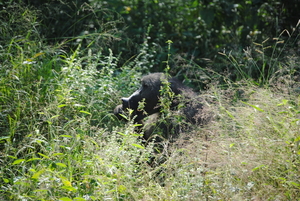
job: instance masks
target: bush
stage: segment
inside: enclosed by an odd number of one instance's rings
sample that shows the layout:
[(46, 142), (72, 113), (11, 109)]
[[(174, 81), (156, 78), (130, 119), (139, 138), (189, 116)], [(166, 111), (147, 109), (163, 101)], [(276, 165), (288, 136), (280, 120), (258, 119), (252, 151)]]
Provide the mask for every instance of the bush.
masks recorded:
[[(0, 58), (1, 62), (0, 75), (0, 200), (102, 200), (106, 199), (127, 200), (265, 200), (293, 200), (299, 198), (300, 179), (298, 175), (300, 162), (299, 137), (299, 61), (296, 51), (289, 46), (297, 46), (298, 29), (293, 32), (284, 31), (277, 39), (262, 40), (242, 52), (233, 48), (231, 52), (221, 51), (222, 64), (210, 63), (204, 68), (184, 55), (174, 54), (188, 41), (174, 40), (173, 45), (160, 51), (160, 40), (165, 41), (163, 37), (153, 38), (151, 34), (160, 34), (158, 30), (170, 31), (163, 28), (175, 23), (174, 39), (181, 34), (179, 28), (187, 26), (183, 18), (167, 17), (160, 27), (149, 25), (146, 17), (142, 28), (134, 31), (146, 36), (135, 44), (137, 55), (129, 59), (125, 55), (115, 54), (113, 45), (102, 38), (97, 41), (97, 35), (70, 36), (69, 50), (61, 40), (50, 45), (47, 39), (38, 30), (44, 30), (40, 26), (48, 25), (45, 20), (41, 23), (38, 9), (10, 2), (0, 3), (6, 8), (0, 11), (1, 27)], [(144, 144), (141, 140), (135, 124), (131, 121), (125, 123), (118, 120), (112, 114), (113, 108), (121, 102), (120, 97), (129, 95), (136, 89), (142, 75), (161, 68), (166, 68), (165, 72), (184, 78), (186, 83), (199, 89), (206, 88), (200, 95), (207, 100), (205, 104), (214, 115), (213, 122), (181, 135), (174, 144), (164, 140), (166, 150), (163, 161), (152, 167), (149, 162), (154, 158), (154, 143)], [(178, 12), (173, 15), (191, 15), (185, 7), (189, 2), (168, 1), (164, 3), (126, 1), (115, 8), (122, 10), (126, 2), (128, 7), (122, 15), (127, 18), (130, 14), (143, 15), (154, 14), (164, 5), (162, 11), (170, 14), (173, 7)], [(69, 6), (81, 9), (77, 16), (99, 16), (85, 11), (86, 7), (95, 10), (87, 4), (63, 4), (58, 10), (64, 11)], [(205, 6), (209, 8), (207, 12), (212, 12), (224, 1), (201, 4), (193, 1), (193, 10), (201, 9)], [(106, 44), (100, 52), (92, 42), (99, 45), (101, 41)], [(164, 100), (166, 117), (168, 117), (168, 96)], [(92, 5), (110, 5), (105, 1), (94, 1)], [(126, 49), (127, 45), (127, 40), (120, 42), (120, 47)], [(54, 4), (61, 1), (47, 1), (43, 6)], [(80, 18), (75, 22), (85, 22), (86, 18)], [(117, 27), (118, 22), (112, 22), (112, 27), (107, 28)], [(162, 89), (169, 94), (167, 85)], [(241, 2), (237, 7), (237, 13), (241, 8)], [(115, 36), (118, 30), (109, 33)], [(119, 1), (109, 1), (113, 5)], [(37, 7), (41, 6), (39, 2), (35, 2)], [(286, 38), (286, 32), (292, 37)], [(175, 68), (174, 62), (180, 65)], [(229, 71), (219, 71), (225, 68)]]

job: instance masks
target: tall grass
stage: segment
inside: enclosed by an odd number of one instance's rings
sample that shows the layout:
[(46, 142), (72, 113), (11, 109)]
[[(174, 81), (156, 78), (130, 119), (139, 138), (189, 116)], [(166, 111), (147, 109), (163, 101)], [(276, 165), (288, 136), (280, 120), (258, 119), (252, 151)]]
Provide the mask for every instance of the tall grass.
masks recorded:
[[(217, 137), (213, 137), (213, 150), (208, 150), (209, 166), (216, 166), (217, 178), (221, 180), (218, 187), (223, 198), (224, 199), (234, 198), (238, 200), (247, 198), (250, 199), (267, 200), (265, 199), (293, 200), (299, 196), (295, 195), (299, 192), (299, 177), (297, 176), (299, 161), (299, 115), (297, 114), (299, 110), (299, 97), (286, 94), (277, 93), (269, 89), (256, 88), (252, 87), (244, 87), (246, 101), (240, 101), (233, 104), (232, 97), (228, 98), (228, 93), (220, 94), (219, 99), (221, 106), (220, 116), (223, 122), (211, 129)], [(224, 195), (221, 191), (225, 191)]]
[(285, 68), (284, 66), (291, 61), (291, 58), (295, 57), (295, 52), (293, 52), (294, 46), (297, 45), (297, 41), (299, 37), (299, 33), (297, 32), (300, 22), (300, 20), (296, 25), (291, 32), (287, 30), (282, 31), (278, 37), (272, 39), (268, 38), (263, 41), (259, 43), (254, 42), (252, 46), (244, 49), (244, 55), (235, 56), (238, 52), (233, 53), (230, 51), (229, 53), (223, 52), (218, 52), (227, 58), (233, 66), (235, 70), (236, 75), (235, 79), (238, 80), (242, 79), (245, 80), (252, 80), (256, 84), (261, 86), (265, 86), (270, 85), (281, 76), (294, 74), (296, 70), (293, 66), (289, 65)]
[[(182, 134), (182, 138), (169, 147), (165, 162), (155, 167), (149, 166), (147, 161), (152, 157), (153, 145), (145, 146), (139, 139), (140, 134), (136, 132), (133, 122), (123, 123), (115, 119), (110, 112), (117, 105), (122, 93), (131, 93), (135, 86), (123, 90), (125, 86), (130, 86), (129, 81), (137, 85), (140, 75), (134, 70), (129, 70), (125, 65), (120, 71), (115, 68), (118, 61), (112, 54), (106, 56), (92, 52), (86, 57), (80, 58), (80, 47), (73, 54), (60, 54), (47, 62), (47, 55), (36, 56), (37, 63), (42, 65), (29, 64), (31, 71), (59, 64), (58, 71), (49, 71), (48, 79), (40, 77), (35, 84), (19, 83), (27, 73), (19, 74), (19, 79), (10, 82), (12, 86), (18, 86), (18, 91), (10, 87), (10, 93), (2, 94), (2, 99), (9, 100), (14, 109), (6, 118), (9, 123), (3, 133), (1, 163), (1, 199), (8, 200), (103, 200), (107, 199), (122, 200), (238, 200), (265, 199), (293, 200), (299, 196), (299, 114), (299, 97), (273, 88), (260, 88), (251, 84), (243, 84), (241, 96), (236, 97), (236, 87), (223, 90), (215, 84), (201, 96), (210, 97), (209, 106), (217, 115), (213, 122), (192, 132)], [(11, 105), (6, 101), (6, 108)], [(6, 111), (2, 110), (2, 116)]]
[[(248, 72), (241, 72), (254, 66), (250, 62), (245, 63), (243, 68), (239, 68), (243, 79), (238, 82), (231, 82), (225, 77), (228, 84), (226, 89), (218, 84), (218, 80), (211, 79), (201, 96), (207, 100), (206, 105), (215, 116), (209, 124), (182, 134), (176, 142), (168, 146), (164, 161), (155, 167), (148, 164), (153, 155), (154, 144), (150, 143), (146, 146), (141, 140), (135, 124), (131, 121), (122, 123), (113, 116), (112, 111), (116, 105), (120, 104), (120, 97), (129, 95), (137, 88), (142, 73), (148, 73), (144, 65), (153, 54), (153, 50), (147, 50), (147, 39), (141, 47), (142, 55), (138, 56), (122, 65), (112, 51), (106, 54), (79, 46), (72, 52), (64, 52), (63, 44), (55, 46), (46, 46), (43, 40), (30, 34), (11, 37), (1, 48), (0, 111), (0, 200), (192, 200), (299, 200), (300, 188), (299, 168), (300, 164), (299, 110), (300, 101), (298, 92), (299, 84), (295, 79), (298, 62), (297, 57), (291, 57), (284, 63), (273, 63), (277, 69), (271, 71), (266, 67), (259, 80), (259, 85), (250, 80)], [(191, 63), (189, 65), (197, 75), (212, 72)], [(265, 67), (269, 66), (269, 59), (261, 63), (261, 53), (252, 56), (257, 66), (266, 63)], [(167, 85), (162, 89), (169, 93)], [(244, 59), (235, 56), (236, 61)], [(276, 59), (281, 60), (281, 53)], [(166, 72), (173, 70), (167, 68)]]

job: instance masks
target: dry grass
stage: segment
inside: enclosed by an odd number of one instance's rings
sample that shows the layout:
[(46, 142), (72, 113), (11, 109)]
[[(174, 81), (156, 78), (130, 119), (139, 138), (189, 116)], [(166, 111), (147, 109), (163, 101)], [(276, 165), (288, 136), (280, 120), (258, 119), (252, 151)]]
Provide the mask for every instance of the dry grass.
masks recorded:
[[(299, 96), (280, 92), (272, 91), (272, 89), (258, 88), (252, 86), (244, 88), (243, 96), (240, 100), (236, 100), (229, 94), (235, 94), (235, 92), (230, 90), (224, 91), (215, 91), (214, 94), (218, 94), (217, 101), (220, 104), (210, 106), (212, 110), (217, 111), (217, 117), (208, 125), (203, 128), (199, 128), (197, 132), (184, 134), (191, 137), (187, 140), (181, 139), (176, 145), (169, 160), (171, 164), (181, 164), (187, 172), (188, 176), (195, 175), (189, 181), (197, 180), (199, 186), (195, 183), (189, 187), (188, 200), (197, 200), (195, 197), (210, 200), (292, 200), (299, 199), (299, 183), (300, 179), (299, 174), (300, 169), (299, 134), (300, 133), (299, 126)], [(171, 169), (172, 174), (180, 173), (177, 166), (177, 170)], [(181, 178), (184, 179), (177, 175), (177, 179)]]

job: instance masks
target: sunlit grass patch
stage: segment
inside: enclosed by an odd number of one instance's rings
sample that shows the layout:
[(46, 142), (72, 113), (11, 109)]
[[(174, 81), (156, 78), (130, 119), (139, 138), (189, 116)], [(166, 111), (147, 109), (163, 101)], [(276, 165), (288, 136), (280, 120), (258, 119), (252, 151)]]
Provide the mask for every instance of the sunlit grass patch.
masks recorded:
[[(154, 44), (149, 48), (150, 38), (146, 38), (140, 49), (140, 54), (134, 56), (125, 63), (119, 63), (122, 55), (108, 49), (105, 53), (79, 44), (72, 52), (65, 52), (65, 41), (54, 46), (46, 45), (44, 39), (34, 30), (38, 22), (29, 9), (17, 6), (20, 12), (11, 15), (10, 21), (16, 29), (14, 37), (9, 27), (2, 27), (8, 39), (0, 48), (0, 200), (194, 200), (298, 200), (300, 193), (300, 179), (299, 175), (300, 159), (300, 136), (299, 59), (296, 53), (286, 47), (281, 39), (275, 38), (256, 43), (241, 54), (232, 51), (228, 57), (236, 72), (217, 73), (212, 69), (213, 63), (207, 68), (199, 66), (191, 60), (185, 60), (176, 67), (169, 63), (162, 62), (163, 66), (167, 64), (167, 72), (182, 74), (186, 84), (194, 84), (198, 89), (206, 88), (198, 93), (206, 100), (207, 114), (211, 118), (208, 124), (197, 127), (185, 132), (174, 142), (164, 141), (163, 152), (156, 151), (154, 142), (145, 143), (141, 138), (142, 134), (135, 123), (119, 121), (113, 114), (113, 108), (121, 103), (121, 97), (131, 93), (138, 87), (141, 74), (146, 74), (157, 64), (153, 57), (159, 53)], [(163, 100), (166, 117), (171, 114), (168, 109), (170, 103), (167, 98)], [(232, 81), (228, 77), (237, 72), (237, 81)], [(172, 96), (167, 86), (161, 92)], [(275, 45), (270, 48), (269, 42)], [(173, 56), (169, 50), (169, 57)], [(151, 163), (154, 159), (158, 163)]]
[(209, 126), (211, 132), (215, 133), (215, 136), (209, 144), (209, 148), (205, 151), (207, 154), (207, 165), (214, 171), (209, 175), (216, 179), (210, 185), (216, 185), (216, 195), (224, 199), (234, 198), (237, 199), (279, 199), (288, 200), (296, 196), (299, 191), (299, 178), (298, 174), (299, 158), (299, 96), (285, 94), (267, 89), (250, 87), (245, 93), (249, 92), (247, 101), (239, 101), (235, 103), (226, 101), (227, 97), (223, 97), (222, 108), (220, 111), (220, 122), (214, 125)]

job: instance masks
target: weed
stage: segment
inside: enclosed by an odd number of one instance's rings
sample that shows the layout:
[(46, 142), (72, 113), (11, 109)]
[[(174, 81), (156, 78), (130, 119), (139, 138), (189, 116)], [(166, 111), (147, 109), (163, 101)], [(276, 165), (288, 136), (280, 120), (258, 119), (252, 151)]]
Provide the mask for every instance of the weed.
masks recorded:
[[(281, 42), (284, 32), (275, 40), (270, 39), (259, 44), (255, 44), (243, 54), (233, 51), (229, 54), (223, 52), (238, 73), (236, 82), (232, 82), (226, 73), (216, 73), (210, 68), (202, 68), (191, 60), (185, 62), (183, 72), (194, 74), (192, 82), (206, 80), (206, 90), (201, 94), (211, 100), (211, 108), (216, 116), (209, 124), (184, 133), (173, 143), (164, 142), (168, 151), (164, 153), (163, 161), (156, 166), (150, 166), (149, 161), (153, 156), (154, 142), (149, 142), (146, 147), (141, 140), (141, 133), (136, 132), (137, 125), (131, 119), (126, 123), (116, 120), (111, 111), (120, 101), (120, 97), (127, 94), (135, 89), (142, 74), (150, 72), (145, 66), (153, 68), (149, 61), (156, 52), (147, 45), (151, 44), (147, 37), (141, 48), (141, 55), (120, 65), (120, 55), (116, 57), (112, 50), (100, 51), (80, 45), (79, 40), (72, 52), (65, 52), (63, 43), (50, 47), (36, 30), (39, 24), (32, 9), (12, 4), (13, 6), (0, 12), (4, 20), (0, 21), (2, 37), (0, 51), (1, 58), (0, 81), (0, 200), (7, 200), (295, 200), (299, 199), (300, 189), (299, 169), (300, 165), (299, 113), (300, 109), (298, 70), (299, 60), (293, 50), (288, 50), (289, 44), (295, 44), (296, 40)], [(174, 117), (180, 124), (182, 116), (170, 113), (171, 101), (175, 97), (165, 79), (161, 90), (162, 122)], [(174, 72), (170, 63), (172, 55), (169, 46), (165, 71), (167, 75)], [(226, 86), (220, 84), (220, 79), (224, 80)], [(186, 76), (186, 82), (191, 78)]]
[[(285, 62), (289, 61), (291, 58), (287, 59), (281, 59), (285, 57), (284, 52), (288, 50), (289, 47), (294, 45), (298, 37), (296, 30), (299, 25), (299, 22), (290, 34), (288, 30), (285, 30), (280, 34), (278, 38), (273, 38), (272, 44), (268, 45), (270, 39), (268, 38), (261, 43), (253, 43), (254, 46), (248, 48), (244, 50), (244, 54), (246, 61), (238, 61), (232, 53), (230, 52), (227, 54), (223, 52), (218, 52), (227, 58), (233, 66), (237, 72), (235, 80), (247, 80), (252, 81), (256, 84), (262, 86), (267, 86), (271, 84), (275, 81), (279, 79), (283, 75), (287, 74), (291, 76), (295, 75), (296, 71), (292, 65), (287, 67), (288, 68), (283, 68)], [(289, 35), (287, 41), (283, 40), (285, 34)], [(296, 35), (296, 38), (291, 36)]]

